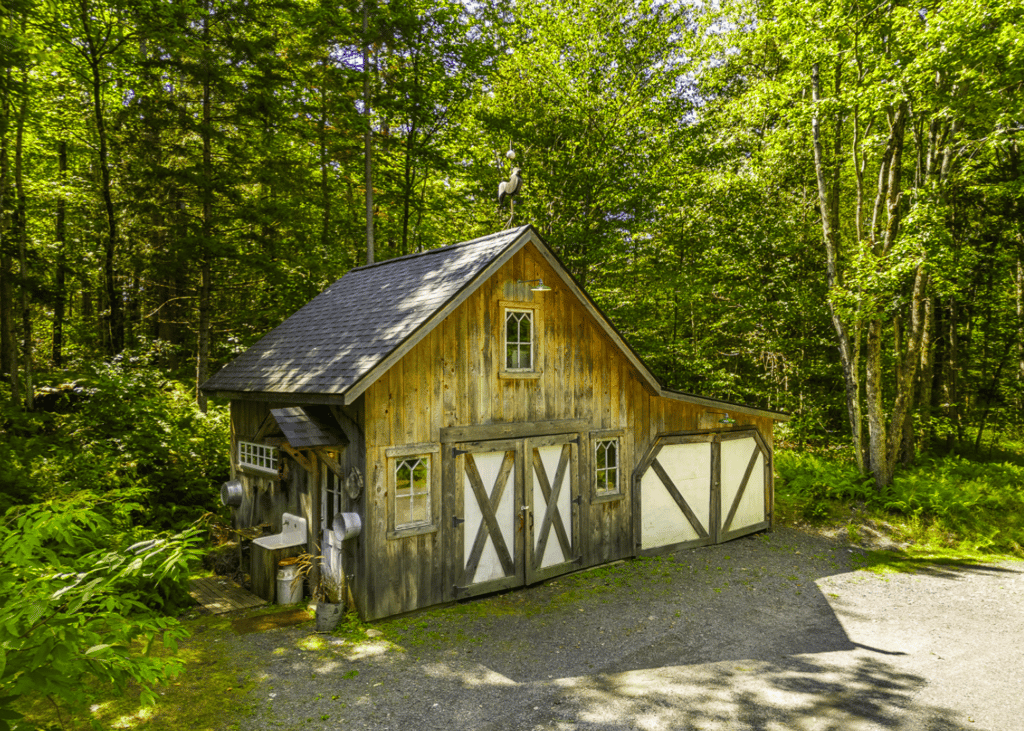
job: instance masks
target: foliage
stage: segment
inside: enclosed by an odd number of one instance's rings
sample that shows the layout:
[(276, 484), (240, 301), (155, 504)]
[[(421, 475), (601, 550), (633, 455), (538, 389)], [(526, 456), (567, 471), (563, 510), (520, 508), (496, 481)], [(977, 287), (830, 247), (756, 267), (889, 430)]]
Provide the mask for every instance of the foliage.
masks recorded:
[[(876, 376), (869, 406), (891, 431), (904, 424), (900, 460), (940, 442), (977, 442), (987, 433), (1020, 431), (1024, 409), (1024, 280), (1021, 247), (1021, 27), (1018, 4), (959, 0), (940, 8), (830, 0), (739, 0), (703, 5), (645, 0), (629, 4), (526, 0), (512, 4), (333, 0), (181, 2), (94, 0), (14, 1), (0, 19), (0, 204), (0, 400), (25, 402), (28, 380), (80, 380), (83, 390), (127, 387), (124, 414), (101, 392), (83, 413), (2, 415), (8, 441), (0, 440), (0, 508), (71, 483), (103, 490), (130, 485), (153, 489), (151, 518), (167, 528), (206, 507), (193, 479), (221, 480), (203, 434), (224, 433), (223, 409), (206, 421), (183, 410), (189, 394), (172, 382), (201, 381), (365, 257), (364, 132), (371, 133), (376, 259), (382, 260), (492, 232), (510, 223), (533, 223), (652, 369), (672, 387), (791, 412), (791, 437), (800, 444), (834, 443), (855, 433), (849, 401), (867, 397), (867, 369)], [(495, 206), (501, 156), (511, 145), (524, 183), (513, 214)], [(817, 172), (825, 177), (838, 234), (834, 282), (826, 265)], [(899, 197), (877, 197), (892, 130), (903, 140)], [(927, 274), (917, 310), (933, 308), (914, 354), (914, 281)], [(145, 352), (164, 376), (141, 374), (129, 354)], [(72, 439), (88, 442), (88, 459), (68, 458)], [(839, 357), (836, 321), (845, 326), (850, 353)], [(815, 163), (813, 122), (817, 121), (824, 157)], [(112, 373), (89, 365), (121, 353)], [(812, 68), (819, 70), (819, 100), (812, 93)], [(891, 228), (891, 247), (875, 246)]]
[(891, 484), (881, 492), (875, 489), (872, 481), (859, 473), (850, 461), (806, 452), (780, 450), (776, 452), (777, 484), (777, 502), (782, 516), (813, 521), (838, 520), (850, 515), (850, 508), (860, 506), (884, 521), (896, 524), (894, 537), (934, 549), (954, 546), (961, 550), (976, 552), (1024, 554), (1024, 459), (1010, 457), (993, 460), (971, 459), (961, 455), (929, 456), (897, 472)]
[(175, 529), (219, 508), (213, 487), (227, 478), (228, 421), (226, 408), (213, 406), (205, 414), (196, 408), (187, 390), (147, 363), (145, 357), (126, 356), (111, 362), (86, 363), (71, 384), (62, 389), (59, 402), (51, 406), (55, 412), (24, 413), (5, 407), (0, 413), (10, 439), (0, 443), (0, 456), (4, 456), (0, 480), (7, 486), (5, 507), (37, 497), (89, 490), (100, 495), (130, 490), (138, 503), (134, 521), (154, 528)]
[(190, 562), (197, 557), (201, 531), (195, 527), (173, 535), (151, 535), (146, 542), (125, 545), (140, 534), (128, 529), (127, 516), (135, 507), (132, 493), (104, 496), (85, 491), (8, 511), (0, 528), (0, 595), (5, 597), (0, 618), (0, 728), (8, 728), (14, 716), (9, 704), (23, 697), (42, 697), (73, 712), (81, 712), (102, 688), (111, 687), (120, 692), (131, 682), (140, 685), (144, 703), (154, 700), (153, 686), (176, 676), (182, 664), (173, 658), (155, 657), (152, 652), (154, 641), (172, 650), (187, 634), (177, 621), (166, 615), (181, 605)]

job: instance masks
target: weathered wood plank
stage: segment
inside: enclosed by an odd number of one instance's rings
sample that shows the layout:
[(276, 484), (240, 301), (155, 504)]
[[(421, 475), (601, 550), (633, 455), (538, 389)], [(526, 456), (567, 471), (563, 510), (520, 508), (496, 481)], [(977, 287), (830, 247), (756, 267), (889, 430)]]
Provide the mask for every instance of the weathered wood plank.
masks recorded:
[(489, 424), (481, 424), (469, 426), (447, 427), (440, 430), (440, 439), (442, 443), (468, 442), (495, 439), (515, 439), (541, 435), (575, 433), (587, 429), (588, 421), (581, 419), (566, 419), (537, 422)]
[(189, 594), (205, 609), (213, 614), (220, 614), (266, 604), (266, 601), (246, 591), (230, 580), (222, 577), (207, 577), (190, 580), (189, 585)]

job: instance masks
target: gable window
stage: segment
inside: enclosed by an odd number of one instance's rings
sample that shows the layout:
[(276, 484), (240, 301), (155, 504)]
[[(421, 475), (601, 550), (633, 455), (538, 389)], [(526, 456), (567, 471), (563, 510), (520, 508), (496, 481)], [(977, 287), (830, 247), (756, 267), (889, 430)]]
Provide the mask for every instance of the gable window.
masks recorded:
[(602, 439), (595, 441), (595, 489), (598, 496), (607, 495), (619, 492), (619, 439)]
[(276, 447), (244, 441), (238, 441), (238, 466), (274, 474), (278, 473), (279, 457), (279, 451)]
[(493, 340), (492, 351), (498, 378), (527, 381), (540, 379), (543, 374), (544, 355), (542, 349), (544, 345), (541, 339), (545, 330), (542, 316), (543, 310), (538, 302), (515, 300), (498, 300), (499, 312), (493, 320)]
[(521, 310), (507, 309), (505, 313), (505, 370), (519, 370), (528, 371), (533, 370), (534, 358), (534, 327), (532, 310)]
[(534, 310), (525, 310), (507, 309), (505, 313), (505, 368), (509, 371), (534, 371)]
[(395, 530), (428, 524), (430, 520), (430, 455), (406, 458), (397, 461), (395, 469)]

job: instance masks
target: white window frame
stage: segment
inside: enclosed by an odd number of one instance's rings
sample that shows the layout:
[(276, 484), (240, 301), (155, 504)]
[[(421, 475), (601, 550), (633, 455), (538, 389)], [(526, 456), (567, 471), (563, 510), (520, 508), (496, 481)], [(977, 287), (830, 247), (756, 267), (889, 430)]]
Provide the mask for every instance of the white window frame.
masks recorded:
[[(531, 308), (524, 308), (506, 307), (504, 311), (503, 324), (503, 346), (502, 356), (504, 365), (503, 369), (507, 372), (531, 372), (535, 371), (536, 355), (536, 323), (535, 310)], [(530, 332), (529, 341), (516, 340), (513, 344), (508, 341), (508, 326), (510, 318), (516, 315), (525, 315), (525, 318), (521, 317), (517, 318), (517, 323), (521, 323), (524, 318), (529, 321)], [(529, 365), (525, 367), (521, 366), (513, 367), (509, 366), (508, 349), (510, 344), (516, 345), (518, 357), (524, 344), (529, 346)]]
[(254, 442), (239, 440), (237, 451), (238, 467), (274, 475), (278, 474), (280, 462), (280, 452), (278, 448), (273, 446)]
[[(413, 444), (404, 446), (387, 448), (385, 454), (389, 493), (388, 500), (388, 525), (387, 538), (394, 539), (437, 531), (440, 496), (440, 445), (432, 444)], [(415, 496), (425, 494), (413, 492), (400, 498), (398, 492), (398, 470), (403, 463), (415, 463), (420, 460), (426, 465), (427, 473), (425, 482), (426, 508), (426, 515), (419, 519), (405, 523), (398, 523), (398, 505), (400, 499), (408, 499), (412, 501)]]
[[(599, 437), (594, 439), (594, 476), (595, 494), (599, 497), (619, 494), (621, 490), (621, 439), (617, 437), (609, 437), (603, 438)], [(608, 453), (606, 445), (614, 444), (615, 450), (615, 463), (613, 467), (608, 466), (607, 457)], [(598, 454), (604, 446), (605, 464), (604, 468), (599, 466)], [(604, 475), (606, 488), (600, 488), (598, 477), (602, 472)], [(614, 487), (606, 487), (609, 483), (608, 476), (614, 471)]]
[[(394, 468), (396, 489), (394, 494), (395, 516), (395, 530), (400, 531), (405, 529), (421, 527), (430, 523), (431, 509), (431, 492), (430, 487), (432, 466), (429, 455), (415, 455), (396, 459)], [(399, 495), (400, 472), (406, 467), (409, 471), (408, 494)], [(399, 505), (407, 506), (408, 516), (408, 522), (399, 523)], [(421, 464), (426, 470), (421, 484), (416, 478), (416, 473)], [(415, 513), (418, 496), (425, 498), (422, 504), (422, 516)]]
[[(592, 501), (596, 503), (621, 500), (625, 498), (628, 492), (629, 456), (626, 451), (627, 447), (627, 429), (605, 429), (592, 431), (589, 435), (589, 471), (592, 488), (590, 493)], [(616, 483), (614, 489), (607, 488), (599, 490), (597, 476), (598, 472), (597, 451), (600, 444), (615, 441), (616, 449), (616, 461), (615, 472)], [(607, 466), (602, 469), (607, 477), (609, 470)]]

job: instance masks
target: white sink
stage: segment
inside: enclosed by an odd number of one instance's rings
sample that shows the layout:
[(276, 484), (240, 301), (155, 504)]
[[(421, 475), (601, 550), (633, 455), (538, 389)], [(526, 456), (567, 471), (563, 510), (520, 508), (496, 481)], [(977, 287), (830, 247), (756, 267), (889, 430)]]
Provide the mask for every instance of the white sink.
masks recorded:
[(305, 518), (284, 512), (282, 519), (282, 532), (254, 539), (253, 543), (258, 546), (270, 550), (287, 548), (307, 544), (307, 522)]

